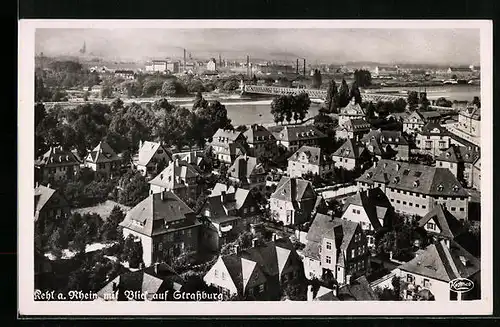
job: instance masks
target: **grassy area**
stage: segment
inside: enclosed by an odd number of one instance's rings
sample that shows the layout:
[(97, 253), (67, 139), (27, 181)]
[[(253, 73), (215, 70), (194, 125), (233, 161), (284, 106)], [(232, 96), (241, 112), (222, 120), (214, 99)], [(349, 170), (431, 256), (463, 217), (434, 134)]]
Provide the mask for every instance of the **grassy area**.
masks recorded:
[(110, 214), (115, 205), (119, 206), (125, 213), (129, 210), (130, 210), (130, 207), (122, 205), (116, 202), (109, 200), (95, 206), (76, 209), (73, 210), (73, 212), (79, 213), (82, 215), (87, 213), (92, 214), (90, 213), (95, 213), (99, 215), (104, 220), (106, 220)]

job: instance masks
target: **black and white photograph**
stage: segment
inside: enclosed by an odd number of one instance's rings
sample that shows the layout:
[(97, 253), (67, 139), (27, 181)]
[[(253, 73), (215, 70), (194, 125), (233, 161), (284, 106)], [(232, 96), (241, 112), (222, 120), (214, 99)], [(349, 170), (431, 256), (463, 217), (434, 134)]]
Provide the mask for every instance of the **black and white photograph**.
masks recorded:
[(31, 315), (385, 315), (433, 315), (490, 314), (492, 310), (492, 217), (492, 24), (487, 21), (254, 21), (222, 20), (96, 21), (21, 20), (19, 64), (19, 279), (20, 314)]

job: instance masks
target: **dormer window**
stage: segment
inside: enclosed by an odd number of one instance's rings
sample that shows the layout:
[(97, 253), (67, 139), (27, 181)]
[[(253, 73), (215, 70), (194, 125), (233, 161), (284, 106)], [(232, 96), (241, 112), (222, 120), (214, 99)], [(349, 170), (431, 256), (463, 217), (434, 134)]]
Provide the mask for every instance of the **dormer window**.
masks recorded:
[(394, 176), (393, 183), (397, 184), (399, 181), (399, 177), (396, 176), (395, 178)]
[(446, 157), (450, 157), (450, 153), (447, 152), (446, 155)]
[(413, 187), (418, 187), (419, 186), (419, 182), (417, 179), (415, 182), (414, 180)]
[(459, 188), (457, 185), (454, 185), (453, 187), (453, 191), (456, 192), (458, 192)]
[(442, 192), (444, 188), (443, 185), (439, 184), (441, 185), (438, 185), (437, 190), (440, 192)]
[(366, 176), (368, 177), (366, 178), (371, 178), (373, 176), (372, 172), (368, 172)]

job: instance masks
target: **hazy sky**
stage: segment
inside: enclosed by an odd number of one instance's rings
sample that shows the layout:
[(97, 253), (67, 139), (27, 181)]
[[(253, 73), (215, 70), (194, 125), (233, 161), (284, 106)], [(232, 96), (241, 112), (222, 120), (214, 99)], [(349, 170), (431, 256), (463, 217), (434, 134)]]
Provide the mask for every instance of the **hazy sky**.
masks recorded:
[(343, 63), (349, 61), (369, 61), (391, 63), (469, 64), (479, 63), (480, 57), (479, 29), (36, 29), (36, 52), (48, 55), (76, 55), (85, 40), (88, 53), (109, 58), (143, 60), (150, 58), (182, 57), (184, 47), (196, 58), (218, 57), (219, 52), (223, 58), (245, 58), (247, 54), (251, 57), (292, 61), (304, 57), (310, 61)]

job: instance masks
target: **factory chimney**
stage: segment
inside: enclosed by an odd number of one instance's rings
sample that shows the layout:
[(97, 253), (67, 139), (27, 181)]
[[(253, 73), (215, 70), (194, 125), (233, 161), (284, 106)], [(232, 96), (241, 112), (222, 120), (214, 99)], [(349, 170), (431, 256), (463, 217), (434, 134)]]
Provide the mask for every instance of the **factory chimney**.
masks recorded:
[(250, 66), (249, 61), (249, 57), (247, 54), (247, 76), (250, 76)]
[(306, 60), (307, 59), (303, 58), (303, 75), (306, 76)]
[(296, 73), (298, 76), (299, 72), (299, 59), (296, 59)]
[(183, 62), (184, 60), (183, 65), (183, 69), (185, 73), (186, 70), (186, 49), (183, 49)]

